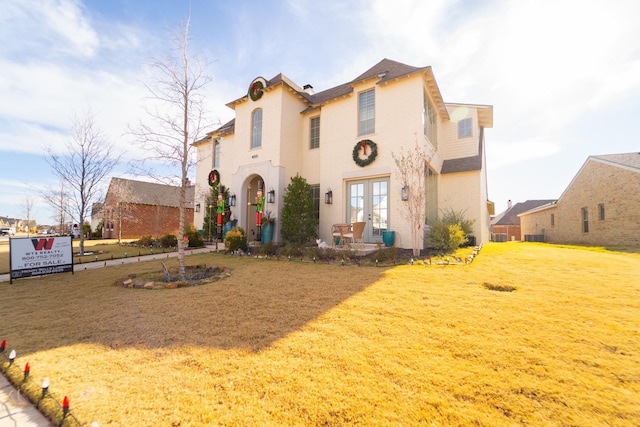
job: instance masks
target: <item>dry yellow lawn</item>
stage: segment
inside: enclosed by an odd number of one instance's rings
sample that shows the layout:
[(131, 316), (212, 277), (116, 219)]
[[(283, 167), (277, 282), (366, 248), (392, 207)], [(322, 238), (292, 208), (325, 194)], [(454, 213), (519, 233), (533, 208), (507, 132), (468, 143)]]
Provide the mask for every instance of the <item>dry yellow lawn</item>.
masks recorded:
[[(132, 269), (157, 269), (157, 263), (117, 267), (0, 284), (0, 338), (18, 351), (17, 366), (30, 362), (35, 390), (46, 375), (51, 379), (51, 392), (59, 399), (68, 394), (73, 414), (86, 425), (95, 420), (102, 426), (305, 425), (455, 425), (638, 426), (640, 417), (640, 255), (522, 243), (488, 244), (469, 266), (400, 266), (392, 268), (356, 267), (244, 258), (211, 254), (188, 257), (188, 263), (208, 263), (232, 268), (232, 276), (215, 284), (174, 290), (139, 290), (114, 287), (113, 283)], [(513, 293), (487, 290), (491, 287), (515, 286)]]

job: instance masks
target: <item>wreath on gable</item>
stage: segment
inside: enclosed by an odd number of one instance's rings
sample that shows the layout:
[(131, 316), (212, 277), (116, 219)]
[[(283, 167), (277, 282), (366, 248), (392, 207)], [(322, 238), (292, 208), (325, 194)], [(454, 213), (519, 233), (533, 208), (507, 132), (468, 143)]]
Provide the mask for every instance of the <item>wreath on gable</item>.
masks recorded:
[(208, 182), (210, 186), (213, 186), (220, 181), (220, 175), (219, 171), (214, 169), (214, 170), (211, 171), (208, 176)]
[(256, 101), (260, 99), (262, 97), (263, 93), (264, 85), (262, 81), (260, 80), (255, 80), (250, 86), (249, 91), (249, 95), (252, 101)]
[[(370, 140), (366, 139), (360, 141), (356, 143), (353, 150), (352, 155), (354, 161), (359, 167), (364, 167), (372, 163), (376, 158), (378, 153), (377, 144)], [(364, 158), (360, 156), (361, 151)]]

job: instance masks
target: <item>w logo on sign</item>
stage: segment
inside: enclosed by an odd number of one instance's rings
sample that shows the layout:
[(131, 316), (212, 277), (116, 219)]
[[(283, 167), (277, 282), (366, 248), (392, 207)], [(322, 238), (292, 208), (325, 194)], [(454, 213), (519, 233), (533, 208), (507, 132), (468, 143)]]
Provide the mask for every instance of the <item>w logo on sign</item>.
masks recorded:
[(52, 247), (54, 242), (55, 238), (51, 238), (49, 239), (43, 238), (45, 239), (31, 239), (33, 246), (36, 251), (47, 250), (51, 250)]

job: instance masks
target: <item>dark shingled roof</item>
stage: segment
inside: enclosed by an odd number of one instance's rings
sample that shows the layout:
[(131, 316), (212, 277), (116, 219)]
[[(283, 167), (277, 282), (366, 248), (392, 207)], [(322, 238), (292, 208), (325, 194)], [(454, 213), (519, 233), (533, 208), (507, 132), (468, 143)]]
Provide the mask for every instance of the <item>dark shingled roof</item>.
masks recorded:
[[(128, 203), (177, 207), (179, 206), (179, 195), (180, 187), (156, 183), (118, 178), (112, 178), (108, 192), (117, 191), (121, 190), (120, 195), (121, 202)], [(195, 188), (191, 186), (187, 188), (186, 199), (189, 202), (194, 200)]]
[(499, 219), (491, 225), (520, 225), (520, 218), (517, 216), (522, 213), (536, 208), (557, 201), (554, 199), (550, 199), (548, 200), (528, 200), (524, 202), (517, 203), (510, 208), (506, 210), (503, 214), (499, 215)]
[[(285, 84), (300, 96), (308, 102), (309, 106), (303, 113), (318, 107), (327, 101), (348, 95), (353, 92), (353, 84), (375, 77), (379, 78), (378, 83), (384, 83), (416, 72), (420, 72), (431, 69), (431, 66), (421, 67), (414, 67), (391, 60), (385, 58), (375, 65), (351, 81), (317, 93), (313, 94), (308, 93), (293, 82), (281, 73), (266, 81), (266, 89), (279, 84)], [(231, 133), (234, 129), (234, 122), (232, 121), (215, 130), (213, 133), (218, 132), (222, 135), (226, 133)], [(249, 95), (245, 95), (227, 104), (227, 106), (233, 107), (233, 105), (246, 99)], [(446, 115), (446, 110), (443, 105), (443, 110)]]

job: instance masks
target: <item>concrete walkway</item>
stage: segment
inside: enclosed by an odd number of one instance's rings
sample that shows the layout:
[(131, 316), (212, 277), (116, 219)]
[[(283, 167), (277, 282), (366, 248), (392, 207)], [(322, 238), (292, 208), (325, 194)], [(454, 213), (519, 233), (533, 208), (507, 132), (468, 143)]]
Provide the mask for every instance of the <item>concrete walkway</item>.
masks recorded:
[[(74, 272), (86, 270), (133, 263), (155, 260), (160, 260), (177, 257), (177, 251), (175, 252), (161, 253), (150, 255), (133, 256), (126, 258), (122, 258), (110, 260), (93, 262), (84, 262), (80, 264), (74, 264)], [(202, 253), (211, 252), (211, 253), (216, 252), (216, 246), (207, 246), (203, 248), (185, 249), (185, 256)], [(6, 282), (10, 281), (10, 274), (2, 274), (0, 277), (0, 282)], [(224, 244), (220, 243), (218, 247), (220, 251), (224, 251)], [(14, 280), (21, 281), (29, 278)]]
[(50, 421), (41, 414), (29, 400), (20, 394), (17, 390), (7, 379), (4, 375), (0, 374), (0, 427), (46, 427), (54, 425)]

